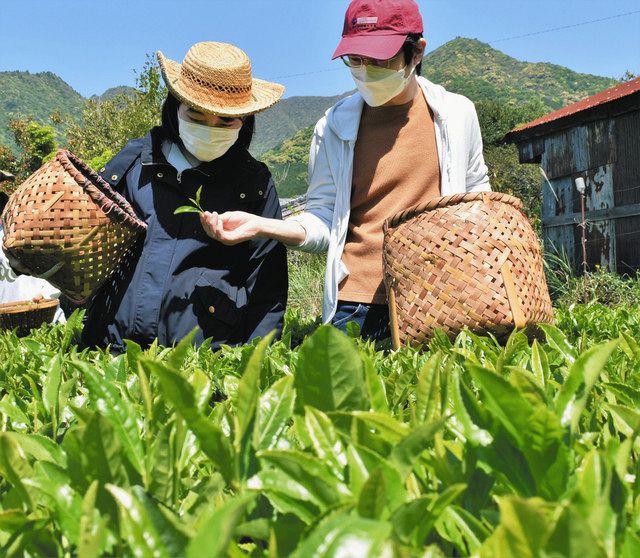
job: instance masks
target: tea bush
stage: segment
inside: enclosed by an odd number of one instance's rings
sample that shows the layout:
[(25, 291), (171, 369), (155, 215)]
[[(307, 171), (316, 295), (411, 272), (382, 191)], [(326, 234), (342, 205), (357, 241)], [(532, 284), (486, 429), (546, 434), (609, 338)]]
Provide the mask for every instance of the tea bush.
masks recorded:
[(0, 334), (0, 552), (4, 556), (189, 556), (470, 556), (493, 557), (530, 556), (631, 557), (640, 555), (640, 486), (637, 455), (640, 426), (640, 310), (591, 305), (561, 308), (557, 326), (543, 326), (546, 341), (529, 343), (523, 333), (514, 333), (503, 347), (491, 338), (463, 332), (453, 341), (438, 335), (423, 353), (409, 348), (385, 352), (327, 326), (320, 326), (293, 350), (291, 340), (306, 329), (290, 312), (282, 340), (264, 339), (242, 347), (194, 350), (188, 338), (174, 348), (151, 347), (145, 351), (130, 341), (126, 355), (77, 349), (72, 343), (81, 326), (76, 313), (66, 326), (44, 327), (21, 339), (9, 332)]

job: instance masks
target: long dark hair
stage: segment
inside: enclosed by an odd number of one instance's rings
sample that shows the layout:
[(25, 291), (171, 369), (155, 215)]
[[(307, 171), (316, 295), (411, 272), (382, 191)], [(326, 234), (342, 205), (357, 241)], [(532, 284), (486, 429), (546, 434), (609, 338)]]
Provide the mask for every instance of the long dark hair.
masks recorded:
[[(163, 102), (161, 116), (161, 129), (165, 137), (180, 146), (184, 147), (179, 135), (178, 116), (178, 109), (181, 103), (174, 95), (168, 92), (165, 101)], [(244, 149), (249, 149), (255, 130), (255, 116), (251, 115), (243, 118), (243, 124), (240, 130), (239, 136), (234, 146)]]
[[(418, 48), (418, 41), (423, 37), (423, 33), (417, 33), (413, 34), (409, 34), (406, 39), (404, 43), (402, 48), (404, 52), (405, 64), (409, 64), (412, 60), (415, 53)], [(421, 75), (422, 61), (420, 61), (415, 70), (416, 75)]]
[(5, 192), (0, 192), (0, 221), (1, 219), (1, 215), (8, 201), (8, 196)]

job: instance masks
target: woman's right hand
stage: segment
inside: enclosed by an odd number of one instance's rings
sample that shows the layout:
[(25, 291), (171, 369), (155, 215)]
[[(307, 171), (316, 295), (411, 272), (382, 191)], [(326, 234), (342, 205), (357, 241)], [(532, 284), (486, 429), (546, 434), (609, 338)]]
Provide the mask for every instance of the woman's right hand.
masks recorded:
[(233, 245), (253, 239), (260, 235), (263, 218), (257, 215), (240, 211), (234, 211), (221, 214), (214, 212), (205, 212), (200, 215), (201, 223), (206, 233), (212, 238), (226, 245)]
[(233, 211), (220, 214), (213, 212), (205, 212), (200, 215), (201, 223), (206, 233), (212, 238), (226, 245), (233, 245), (260, 237), (274, 239), (291, 246), (301, 245), (305, 240), (306, 232), (302, 225), (294, 221), (284, 221), (276, 219), (265, 218), (254, 214), (240, 211)]

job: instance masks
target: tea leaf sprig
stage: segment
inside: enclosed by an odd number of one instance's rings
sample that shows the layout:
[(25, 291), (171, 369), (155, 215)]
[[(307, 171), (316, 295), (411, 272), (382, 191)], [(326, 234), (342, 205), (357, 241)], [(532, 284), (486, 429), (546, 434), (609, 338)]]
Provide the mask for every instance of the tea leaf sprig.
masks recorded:
[(205, 210), (202, 207), (200, 201), (201, 197), (202, 185), (197, 190), (195, 199), (189, 197), (189, 201), (194, 205), (187, 205), (178, 207), (174, 212), (174, 215), (185, 213), (204, 213)]

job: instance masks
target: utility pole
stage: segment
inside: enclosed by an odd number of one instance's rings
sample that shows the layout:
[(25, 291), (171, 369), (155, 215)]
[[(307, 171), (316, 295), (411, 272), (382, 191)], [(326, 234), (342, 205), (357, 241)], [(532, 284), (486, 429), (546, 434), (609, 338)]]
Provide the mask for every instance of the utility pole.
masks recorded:
[(587, 274), (587, 266), (586, 243), (586, 230), (585, 207), (585, 197), (586, 187), (584, 179), (585, 178), (579, 177), (575, 179), (575, 185), (577, 190), (580, 194), (581, 198), (581, 212), (582, 218), (580, 226), (582, 230), (582, 236), (581, 234), (582, 244), (583, 270), (583, 274)]

